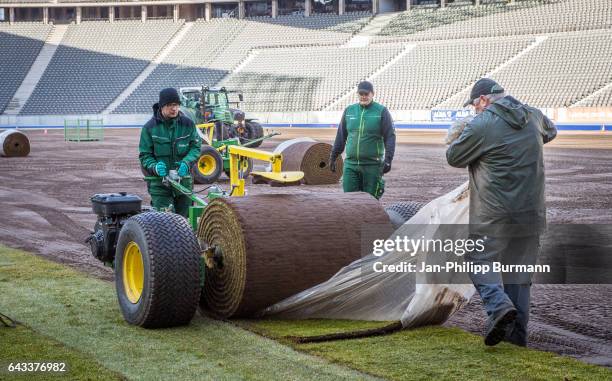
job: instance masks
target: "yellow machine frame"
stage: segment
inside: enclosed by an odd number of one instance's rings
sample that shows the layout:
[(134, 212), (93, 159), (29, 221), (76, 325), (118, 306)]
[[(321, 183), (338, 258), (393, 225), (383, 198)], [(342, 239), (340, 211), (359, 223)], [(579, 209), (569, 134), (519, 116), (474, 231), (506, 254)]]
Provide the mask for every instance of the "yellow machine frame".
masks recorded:
[(210, 145), (212, 144), (214, 132), (214, 128), (215, 124), (212, 122), (208, 123), (205, 123), (196, 125), (196, 128), (207, 131), (204, 140)]
[(305, 174), (301, 171), (292, 171), (282, 172), (282, 155), (251, 148), (239, 146), (228, 146), (230, 159), (230, 183), (232, 191), (230, 196), (236, 196), (240, 197), (245, 195), (245, 179), (241, 176), (239, 164), (240, 161), (248, 158), (268, 162), (272, 165), (272, 172), (252, 172), (251, 175), (258, 176), (280, 184), (286, 184), (299, 182)]
[[(245, 195), (245, 179), (241, 177), (240, 166), (240, 161), (248, 158), (268, 162), (272, 165), (272, 172), (252, 172), (252, 175), (258, 176), (267, 180), (280, 184), (290, 184), (299, 182), (303, 178), (304, 173), (300, 171), (282, 172), (282, 155), (251, 148), (235, 145), (224, 145), (216, 148), (220, 153), (229, 148), (230, 166), (230, 174), (231, 196), (235, 196), (240, 197)], [(210, 145), (212, 144), (215, 124), (213, 122), (200, 124), (195, 127), (205, 131), (204, 139)]]

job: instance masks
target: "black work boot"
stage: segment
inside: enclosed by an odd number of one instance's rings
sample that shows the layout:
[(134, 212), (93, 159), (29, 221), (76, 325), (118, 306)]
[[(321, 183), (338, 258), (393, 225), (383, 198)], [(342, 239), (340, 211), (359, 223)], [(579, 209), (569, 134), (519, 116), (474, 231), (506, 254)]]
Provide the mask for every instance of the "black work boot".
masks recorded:
[(509, 307), (498, 314), (496, 318), (489, 320), (488, 326), (484, 340), (485, 345), (490, 346), (496, 345), (503, 340), (506, 335), (507, 328), (515, 321), (517, 314), (517, 310), (513, 307)]

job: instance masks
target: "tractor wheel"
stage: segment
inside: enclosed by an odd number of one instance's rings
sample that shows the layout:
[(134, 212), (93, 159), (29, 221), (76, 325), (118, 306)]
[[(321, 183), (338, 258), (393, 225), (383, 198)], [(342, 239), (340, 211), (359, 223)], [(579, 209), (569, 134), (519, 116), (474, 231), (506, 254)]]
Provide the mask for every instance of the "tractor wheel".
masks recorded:
[[(243, 168), (239, 168), (243, 171), (243, 178), (245, 179), (249, 176), (253, 169), (253, 163), (252, 159), (248, 158), (248, 159), (240, 161), (245, 164), (243, 164)], [(230, 173), (229, 169), (225, 170), (224, 168), (224, 173), (226, 174), (228, 178), (230, 177)]]
[(423, 203), (406, 201), (399, 202), (394, 203), (385, 208), (385, 212), (386, 211), (395, 230), (402, 225), (416, 214), (424, 205)]
[[(249, 140), (256, 139), (263, 137), (264, 135), (263, 127), (259, 123), (252, 121), (247, 121), (246, 124), (247, 131), (249, 132), (248, 135)], [(250, 147), (255, 148), (260, 146), (263, 142), (264, 141), (260, 141), (258, 142), (253, 144), (248, 147)]]
[(219, 152), (214, 147), (207, 145), (203, 145), (201, 149), (201, 154), (198, 160), (192, 164), (191, 171), (195, 184), (211, 184), (217, 181), (223, 170), (223, 160)]
[(196, 237), (186, 219), (179, 215), (171, 213), (148, 212), (139, 214), (128, 219), (121, 230), (118, 238), (115, 265), (115, 283), (119, 303), (123, 316), (128, 323), (147, 328), (171, 327), (188, 324), (193, 317), (199, 303), (201, 289), (200, 284), (200, 248)]

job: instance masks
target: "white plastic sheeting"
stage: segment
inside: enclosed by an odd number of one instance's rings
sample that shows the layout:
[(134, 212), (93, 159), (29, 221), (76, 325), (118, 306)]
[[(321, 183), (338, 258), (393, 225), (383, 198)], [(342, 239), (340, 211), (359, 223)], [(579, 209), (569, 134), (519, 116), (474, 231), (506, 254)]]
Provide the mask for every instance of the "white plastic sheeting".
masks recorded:
[[(391, 251), (379, 256), (371, 254), (358, 260), (343, 268), (327, 281), (284, 300), (264, 310), (264, 314), (293, 319), (318, 318), (384, 321), (401, 321), (404, 328), (430, 324), (439, 324), (443, 322), (466, 303), (474, 293), (472, 284), (432, 284), (430, 280), (417, 277), (426, 276), (418, 272), (378, 272), (383, 265), (396, 265), (405, 263), (417, 263), (428, 259), (429, 252), (419, 252), (414, 256), (410, 256), (403, 252)], [(467, 182), (447, 194), (434, 200), (422, 208), (417, 214), (398, 229), (390, 239), (396, 236), (418, 237), (424, 239), (440, 238), (440, 224), (468, 224), (469, 200)], [(373, 266), (377, 262), (382, 262), (382, 265)]]

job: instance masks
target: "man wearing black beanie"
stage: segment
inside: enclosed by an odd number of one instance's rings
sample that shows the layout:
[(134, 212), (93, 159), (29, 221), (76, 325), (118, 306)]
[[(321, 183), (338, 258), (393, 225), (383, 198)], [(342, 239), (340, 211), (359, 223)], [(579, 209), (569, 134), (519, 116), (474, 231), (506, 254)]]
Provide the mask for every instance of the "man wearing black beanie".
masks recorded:
[(139, 158), (143, 172), (152, 176), (158, 176), (159, 179), (147, 181), (148, 191), (151, 196), (151, 205), (158, 210), (170, 210), (187, 217), (191, 200), (187, 197), (162, 184), (161, 179), (169, 174), (169, 170), (177, 170), (178, 175), (182, 177), (181, 184), (189, 189), (192, 188), (193, 183), (190, 173), (190, 169), (193, 163), (199, 158), (201, 146), (201, 140), (195, 128), (194, 122), (180, 112), (180, 96), (175, 88), (166, 88), (160, 91), (158, 103), (153, 105), (153, 116), (144, 126), (141, 131), (139, 150)]

